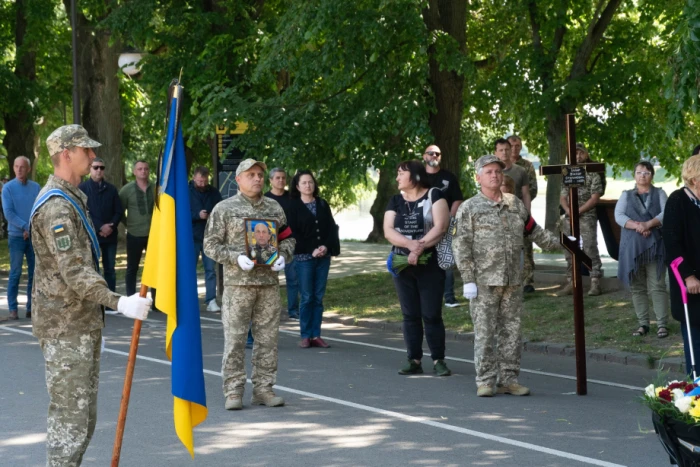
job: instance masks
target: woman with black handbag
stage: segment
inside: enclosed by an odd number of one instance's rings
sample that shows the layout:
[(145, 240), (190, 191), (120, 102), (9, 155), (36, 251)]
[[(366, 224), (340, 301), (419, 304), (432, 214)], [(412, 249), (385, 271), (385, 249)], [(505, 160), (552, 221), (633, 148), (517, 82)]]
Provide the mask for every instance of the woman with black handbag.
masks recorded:
[(290, 187), (290, 195), (291, 199), (289, 224), (296, 240), (294, 263), (298, 278), (301, 301), (300, 306), (300, 331), (301, 339), (300, 348), (316, 347), (325, 348), (331, 347), (321, 337), (321, 326), (324, 307), (323, 302), (332, 256), (337, 256), (340, 252), (338, 229), (329, 206), (325, 200), (319, 197), (319, 189), (315, 178), (309, 170), (303, 170), (296, 173)]

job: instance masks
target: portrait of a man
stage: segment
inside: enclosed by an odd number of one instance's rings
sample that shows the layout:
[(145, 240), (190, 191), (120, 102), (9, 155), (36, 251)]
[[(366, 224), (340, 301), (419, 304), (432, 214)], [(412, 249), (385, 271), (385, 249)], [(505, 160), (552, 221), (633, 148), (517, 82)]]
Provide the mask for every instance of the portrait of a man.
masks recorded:
[(278, 257), (277, 240), (277, 227), (275, 221), (262, 219), (246, 219), (247, 245), (248, 256), (257, 265), (266, 266), (270, 266), (275, 262)]

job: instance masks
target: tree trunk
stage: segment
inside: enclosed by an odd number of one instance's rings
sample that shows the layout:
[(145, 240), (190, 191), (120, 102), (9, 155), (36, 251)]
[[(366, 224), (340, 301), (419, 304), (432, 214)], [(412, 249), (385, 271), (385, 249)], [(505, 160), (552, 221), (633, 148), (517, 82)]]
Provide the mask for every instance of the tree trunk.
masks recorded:
[[(121, 51), (121, 42), (112, 37), (110, 30), (98, 29), (79, 11), (77, 16), (78, 28), (78, 59), (81, 102), (82, 106), (81, 110), (82, 124), (92, 138), (101, 143), (101, 147), (95, 149), (96, 155), (104, 160), (106, 168), (105, 179), (119, 187), (122, 183), (122, 145), (123, 127), (120, 103), (118, 58)], [(63, 1), (70, 19), (70, 0)]]
[(370, 212), (373, 218), (373, 229), (366, 240), (369, 243), (376, 243), (384, 240), (383, 222), (385, 209), (391, 197), (398, 192), (394, 180), (394, 172), (391, 167), (387, 165), (379, 170), (380, 175), (377, 187), (377, 194), (375, 200), (372, 205)]
[[(547, 137), (549, 149), (549, 154), (548, 165), (554, 165), (564, 164), (566, 161), (567, 148), (566, 133), (566, 113), (563, 111), (555, 115), (550, 115), (548, 118)], [(547, 179), (545, 228), (553, 232), (560, 217), (559, 210), (559, 204), (561, 185), (562, 180), (560, 175), (549, 175)]]
[[(436, 57), (437, 51), (434, 44), (428, 48), (429, 64), (429, 82), (435, 98), (435, 112), (430, 114), (429, 123), (435, 144), (439, 146), (442, 152), (441, 167), (455, 174), (460, 174), (459, 150), (461, 139), (461, 123), (463, 112), (463, 94), (465, 79), (463, 75), (444, 69), (440, 71), (440, 64)], [(459, 45), (459, 49), (462, 54), (466, 54), (466, 20), (467, 2), (448, 0), (430, 0), (428, 7), (423, 10), (424, 21), (431, 35), (436, 31), (443, 31), (450, 35)]]
[[(29, 158), (33, 167), (36, 156), (35, 148), (37, 136), (34, 127), (34, 118), (27, 103), (23, 102), (16, 111), (3, 114), (4, 128), (6, 132), (3, 143), (8, 155), (8, 162), (10, 170), (9, 177), (15, 178), (13, 167), (15, 158), (22, 155)], [(19, 55), (16, 57), (15, 76), (20, 81), (36, 81), (36, 52), (25, 46), (24, 42), (27, 31), (27, 0), (16, 0), (15, 34), (15, 49)]]

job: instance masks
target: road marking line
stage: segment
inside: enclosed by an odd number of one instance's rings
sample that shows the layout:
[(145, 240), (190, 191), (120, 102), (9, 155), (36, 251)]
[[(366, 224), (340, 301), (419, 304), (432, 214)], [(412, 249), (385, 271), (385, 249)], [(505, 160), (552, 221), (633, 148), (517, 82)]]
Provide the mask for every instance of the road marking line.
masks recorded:
[[(368, 347), (405, 353), (407, 351), (403, 348), (398, 348), (381, 345), (349, 340), (340, 338), (330, 337), (324, 336), (324, 340)], [(637, 391), (643, 391), (645, 388), (635, 386), (595, 379), (586, 379), (589, 383), (612, 387)], [(536, 370), (521, 368), (519, 372), (576, 381), (576, 377), (572, 376)], [(448, 356), (446, 356), (445, 360), (474, 364), (474, 360)], [(280, 333), (298, 336), (297, 332), (280, 329)], [(221, 323), (221, 319), (216, 319), (204, 317), (199, 318), (203, 320)]]
[[(343, 400), (275, 384), (275, 390), (286, 392), (364, 411), (382, 415), (407, 422), (417, 423), (478, 438), (555, 456), (588, 464), (605, 467), (626, 467), (622, 465), (613, 463), (541, 446), (456, 426), (434, 421), (427, 418), (409, 415)], [(170, 366), (170, 361), (137, 355), (137, 359), (163, 364)], [(129, 353), (105, 348), (105, 352), (127, 357)], [(204, 369), (204, 373), (212, 376), (223, 377), (220, 372)], [(251, 380), (247, 379), (247, 384), (252, 384)]]
[[(405, 353), (405, 349), (344, 339), (324, 336), (324, 340), (379, 349)], [(607, 381), (594, 379), (586, 379), (589, 383), (641, 392), (645, 388)], [(572, 376), (536, 370), (521, 368), (519, 372), (556, 378), (574, 381), (576, 381), (576, 377)], [(474, 360), (455, 357), (446, 356), (445, 360), (455, 361), (465, 363), (474, 364)], [(19, 330), (15, 328), (7, 326), (0, 329), (4, 329), (13, 330), (23, 334), (32, 335), (31, 332)], [(221, 319), (216, 319), (204, 317), (200, 317), (201, 320), (216, 322), (221, 324)], [(280, 333), (298, 336), (297, 332), (280, 329)], [(158, 320), (146, 320), (149, 321), (154, 321), (158, 322)]]
[[(276, 385), (275, 389), (286, 392), (356, 409), (381, 415), (408, 422), (421, 424), (478, 438), (542, 453), (597, 466), (608, 467), (626, 467), (622, 465), (613, 463), (541, 446), (456, 426), (434, 421), (424, 417), (414, 416), (369, 406), (283, 386)], [(140, 360), (171, 366), (169, 361), (141, 355), (135, 357)], [(32, 336), (32, 332), (5, 326), (3, 329), (17, 333)], [(128, 352), (105, 348), (104, 352), (127, 357), (129, 356)], [(203, 373), (214, 376), (222, 377), (221, 372), (204, 369)], [(250, 378), (246, 382), (251, 383)]]

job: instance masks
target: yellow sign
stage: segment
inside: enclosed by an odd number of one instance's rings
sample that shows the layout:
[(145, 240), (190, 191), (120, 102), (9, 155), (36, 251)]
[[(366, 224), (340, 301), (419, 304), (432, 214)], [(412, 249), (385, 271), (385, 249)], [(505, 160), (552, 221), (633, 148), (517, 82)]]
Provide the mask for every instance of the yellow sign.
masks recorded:
[(248, 124), (244, 122), (236, 122), (235, 125), (236, 125), (234, 129), (229, 131), (227, 126), (223, 126), (215, 125), (215, 132), (217, 135), (232, 134), (244, 134), (248, 128)]

